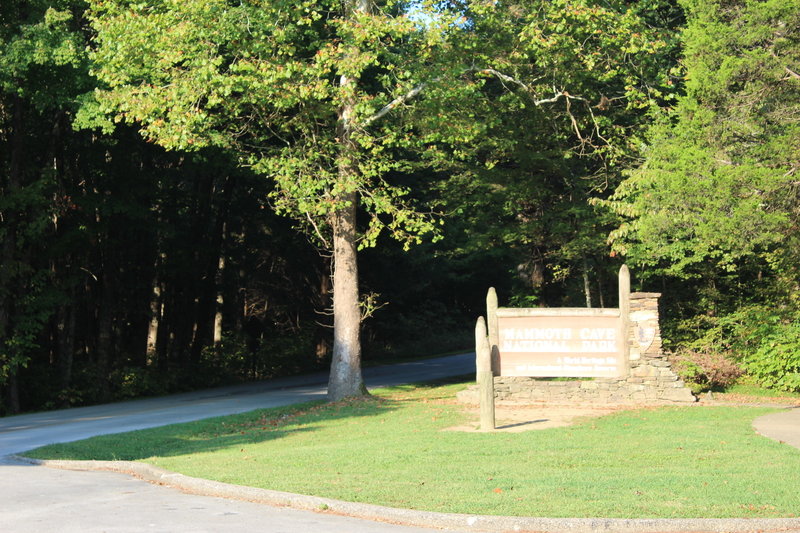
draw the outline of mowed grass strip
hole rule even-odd
[[[56,459],[140,460],[186,475],[244,485],[389,506],[445,512],[552,517],[795,517],[800,515],[800,450],[754,434],[751,420],[774,409],[750,407],[682,407],[625,411],[568,427],[520,433],[467,433],[444,430],[465,422],[467,415],[452,399],[461,386],[399,387],[379,392],[371,399],[333,404],[307,404],[103,437],[30,451],[29,457]]]

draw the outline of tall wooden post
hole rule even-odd
[[[621,322],[621,339],[624,359],[626,367],[630,369],[630,344],[629,340],[630,334],[630,273],[627,265],[622,265],[619,271],[619,307]]]
[[[476,342],[476,367],[477,373],[476,378],[478,382],[480,391],[480,429],[486,431],[495,429],[494,392],[494,383],[493,374],[491,370],[491,350],[489,346],[485,321],[483,317],[479,317],[476,324],[475,334]]]
[[[495,290],[492,286],[488,291],[486,299],[487,311],[487,315],[488,339],[491,357],[491,370],[495,375],[499,374],[499,332],[497,312],[498,306],[498,298]]]
[[[495,415],[493,377],[491,372],[480,372],[480,380],[480,429],[483,431],[490,431],[496,428]]]
[[[491,372],[491,353],[489,346],[486,330],[486,324],[483,317],[479,317],[476,323],[475,332],[476,367],[476,381],[480,382],[481,376],[481,372]]]

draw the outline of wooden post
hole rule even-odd
[[[480,427],[481,431],[490,431],[495,429],[495,417],[494,394],[493,377],[490,371],[479,372],[480,393]]]
[[[621,340],[622,344],[624,361],[630,373],[630,345],[629,341],[630,333],[630,273],[627,265],[622,265],[619,271],[619,305],[620,317],[622,325]]]
[[[479,385],[480,419],[480,424],[481,430],[493,430],[495,426],[494,403],[494,384],[493,375],[491,367],[491,352],[487,335],[486,324],[483,317],[479,317],[476,323],[475,333],[476,347],[476,379]]]
[[[481,372],[486,371],[491,372],[491,354],[486,332],[486,324],[483,317],[479,317],[476,323],[475,334],[476,368],[476,381],[480,383],[481,377]]]
[[[497,312],[498,306],[498,301],[495,289],[492,286],[488,291],[486,300],[487,308],[487,314],[488,340],[491,356],[491,369],[494,375],[499,374],[499,332]]]

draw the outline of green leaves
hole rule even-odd
[[[59,106],[73,103],[75,91],[87,90],[91,82],[85,74],[87,60],[83,42],[83,38],[76,25],[70,2],[59,2],[56,8],[40,2],[29,2],[25,12],[29,13],[26,21],[16,18],[17,1],[10,1],[3,8],[9,10],[7,26],[0,9],[0,77],[0,92],[16,95],[29,100],[39,111],[50,111]]]
[[[669,274],[696,275],[695,265],[710,261],[722,270],[734,270],[737,264],[754,254],[763,258],[796,237],[796,200],[786,193],[798,164],[796,147],[799,137],[800,84],[787,77],[786,66],[796,62],[800,49],[796,40],[791,47],[785,37],[790,28],[799,28],[800,8],[796,3],[753,2],[748,4],[686,2],[691,11],[686,36],[687,93],[673,113],[651,129],[646,165],[631,174],[608,203],[619,214],[635,221],[610,235],[616,250],[627,254],[635,263],[663,267]]]
[[[370,216],[361,246],[373,246],[381,233],[388,232],[408,245],[435,228],[428,216],[416,212],[407,200],[407,190],[387,183],[383,177],[405,165],[400,151],[417,150],[427,139],[413,136],[407,102],[392,109],[392,115],[363,127],[364,121],[395,98],[443,71],[435,66],[442,58],[452,26],[421,28],[390,4],[367,12],[346,13],[340,2],[245,1],[234,6],[223,0],[155,0],[134,3],[123,0],[94,0],[89,15],[97,34],[92,54],[97,76],[107,87],[95,92],[94,101],[85,101],[78,120],[82,126],[109,128],[112,122],[139,123],[143,136],[171,150],[192,150],[215,145],[238,154],[247,165],[275,181],[274,206],[324,234],[327,217],[343,207],[337,203],[340,194],[356,191]],[[352,109],[347,133],[350,144],[344,147],[340,114],[345,105]],[[466,143],[475,135],[464,131],[456,139]],[[345,176],[340,172],[344,165],[355,170]]]

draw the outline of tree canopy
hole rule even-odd
[[[775,386],[791,383],[793,343],[799,326],[797,183],[800,10],[796,2],[765,0],[530,1],[522,2],[453,1],[115,0],[10,1],[0,5],[0,340],[1,412],[94,402],[331,366],[330,399],[363,394],[360,360],[466,347],[487,286],[494,285],[508,302],[525,305],[615,306],[613,275],[623,260],[631,263],[641,285],[664,291],[665,340],[673,349],[724,354]]]

